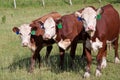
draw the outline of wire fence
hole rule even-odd
[[[70,6],[74,5],[79,4],[94,3],[92,2],[100,3],[104,1],[113,2],[118,2],[119,4],[120,0],[0,0],[0,7],[14,8],[21,7],[30,7],[28,6],[37,7],[35,6],[39,7],[38,6],[40,7],[49,6],[53,5],[51,6],[57,6],[60,5],[58,6],[65,5],[72,5]]]

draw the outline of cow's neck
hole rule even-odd
[[[36,48],[35,43],[29,42],[28,47],[30,50],[34,52]]]
[[[91,38],[92,37],[93,37],[95,33],[95,31],[89,33]]]

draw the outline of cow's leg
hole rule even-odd
[[[60,64],[59,65],[62,70],[64,66],[63,67],[64,62],[64,58],[65,50],[63,50],[63,49],[59,47],[60,57]]]
[[[107,54],[107,46],[106,44],[105,51],[104,50],[103,55],[101,65],[102,70],[103,69],[107,66],[107,62],[106,58]]]
[[[40,66],[40,62],[41,58],[39,53],[42,48],[41,47],[37,47],[31,58],[31,61],[30,68],[29,72],[33,72],[35,63],[35,61],[37,58],[39,62],[39,66]]]
[[[81,59],[85,59],[86,55],[85,50],[85,44],[84,43],[86,42],[83,42],[83,52],[81,56]]]
[[[81,58],[85,58],[86,54],[85,53],[85,49],[83,47],[83,52]]]
[[[106,54],[107,47],[106,44],[107,43],[103,44],[103,47],[99,49],[99,50],[98,54],[96,58],[97,58],[97,67],[95,75],[97,76],[101,76],[102,75],[101,71],[101,67],[102,59],[104,55],[105,54]]]
[[[77,42],[73,42],[71,45],[70,56],[72,60],[71,65],[71,67],[73,67],[75,60],[75,53],[77,45]]]
[[[118,52],[118,37],[117,40],[116,40],[112,43],[113,45],[113,47],[115,51],[115,63],[120,63]]]
[[[48,58],[53,47],[54,46],[47,46],[46,50],[47,48],[45,58],[46,62],[48,62]]]
[[[90,68],[92,60],[91,52],[92,51],[86,48],[85,49],[85,53],[87,61],[87,65],[85,69],[86,69],[86,70],[84,74],[84,78],[86,78],[90,77]]]
[[[40,51],[36,54],[37,60],[38,58],[39,67],[40,69],[41,63],[41,57],[39,52],[41,51],[39,50]]]

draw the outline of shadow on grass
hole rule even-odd
[[[66,72],[73,72],[77,73],[81,72],[81,69],[84,73],[85,69],[86,62],[85,58],[81,58],[81,57],[80,55],[76,55],[75,58],[73,66],[71,68],[71,61],[72,61],[69,53],[65,53],[63,69],[61,70],[59,66],[60,61],[60,57],[58,53],[58,55],[50,55],[49,59],[48,57],[48,62],[46,62],[44,57],[42,55],[42,61],[41,66],[42,64],[41,68],[47,68],[47,70],[49,70],[54,73],[58,74],[65,71]],[[6,70],[4,69],[11,71],[9,72],[13,72],[17,70],[18,69],[26,69],[26,71],[28,71],[30,67],[30,57],[24,58],[21,59],[20,57],[16,56],[15,57],[13,60],[13,64],[12,62],[8,67],[1,68],[2,70]],[[97,65],[96,58],[96,56],[93,56],[92,63],[93,65]],[[36,63],[35,68],[38,68],[38,64],[36,60]],[[108,60],[107,61],[107,62],[112,63],[113,63],[112,61]]]
[[[21,69],[25,68],[27,70],[29,68],[30,62],[30,57],[27,57],[29,58],[25,58],[20,60],[16,59],[18,60],[15,60],[16,58],[12,61],[14,62],[12,63],[7,67],[3,69],[9,69],[9,71],[13,72],[17,69]]]
[[[69,72],[73,71],[71,72],[76,72],[76,73],[81,71],[79,70],[84,70],[86,63],[86,61],[85,60],[80,58],[80,55],[76,55],[75,58],[74,64],[71,68],[71,61],[70,54],[69,53],[65,53],[65,55],[64,60],[65,58],[64,63],[64,68],[61,70],[59,66],[60,59],[58,58],[60,57],[58,53],[58,55],[50,55],[49,59],[48,57],[48,61],[47,64],[44,57],[42,57],[42,64],[41,62],[43,69],[45,67],[50,69],[51,71],[52,72],[57,73],[55,74],[60,73],[64,71]],[[18,69],[26,69],[27,72],[30,66],[30,57],[21,59],[22,58],[18,58],[16,55],[14,59],[13,58],[13,63],[12,63],[7,67],[1,69],[7,69],[11,72],[13,72],[17,70]],[[38,63],[36,62],[35,68],[37,68],[38,67]]]
[[[50,62],[51,72],[58,73],[65,71],[68,72],[72,71],[75,72],[79,72],[80,70],[84,70],[86,63],[87,62],[83,59],[82,59],[80,55],[76,55],[75,58],[73,66],[70,65],[72,65],[71,62],[72,61],[70,56],[69,53],[65,53],[64,62],[62,71],[59,66],[60,60],[59,55],[55,55],[50,57],[50,61],[49,64]]]

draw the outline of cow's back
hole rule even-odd
[[[52,12],[50,13],[45,15],[33,21],[41,22],[44,23],[47,18],[50,17],[51,17],[55,20],[62,18],[61,17],[61,15],[57,12]]]
[[[105,36],[108,40],[111,40],[118,36],[119,34],[120,22],[119,24],[120,21],[118,12],[111,6],[113,5],[108,4],[110,5],[105,5],[107,6],[102,7],[103,11],[101,19],[97,21],[97,29],[99,37],[101,37],[101,35]]]

